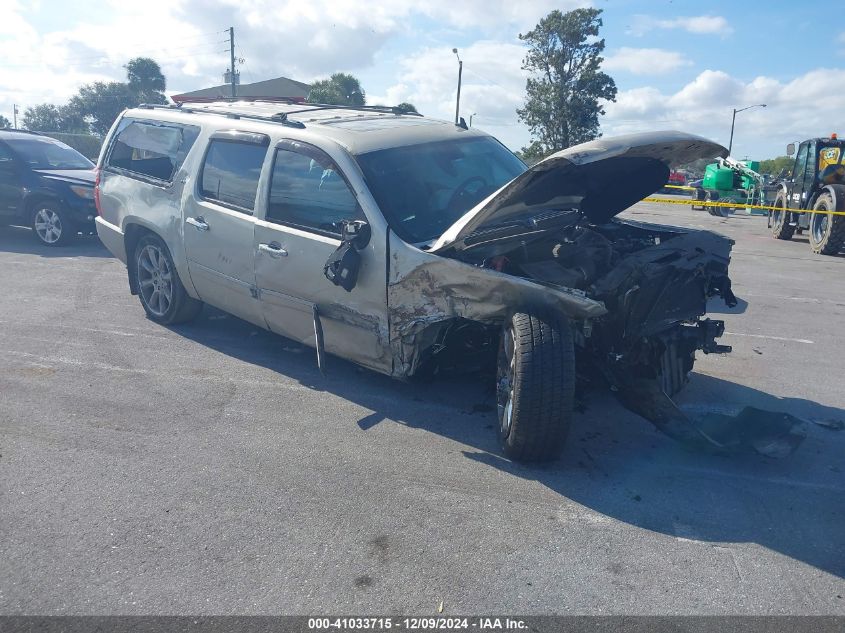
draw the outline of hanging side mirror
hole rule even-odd
[[[341,234],[341,244],[328,259],[324,267],[324,276],[334,284],[343,288],[349,292],[356,286],[361,260],[361,255],[359,251],[365,248],[371,237],[371,229],[367,222],[360,220],[343,220]]]
[[[795,144],[790,142],[787,146],[786,151],[787,156],[792,156],[795,152]]]

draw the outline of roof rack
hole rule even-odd
[[[303,105],[314,106],[300,110],[295,110],[287,113],[290,114],[315,111],[322,110],[335,109],[359,111],[367,111],[389,113],[399,115],[409,115],[422,117],[423,115],[418,112],[406,112],[398,108],[397,106],[363,105],[358,106],[354,105],[345,105],[327,104],[304,102],[298,102]]]
[[[173,105],[167,104],[140,104],[137,108],[144,109],[160,109],[173,110],[191,113],[206,113],[222,115],[228,118],[235,119],[247,119],[274,122],[290,127],[301,129],[305,128],[304,124],[298,121],[292,121],[287,119],[287,113],[278,113],[268,116],[248,113],[230,112],[222,110],[207,108],[200,108],[184,107],[180,104]]]
[[[368,112],[378,112],[399,115],[424,116],[417,112],[405,112],[394,106],[365,106],[322,104],[314,104],[301,101],[296,98],[280,97],[224,97],[214,100],[232,103],[244,101],[249,102],[261,101],[285,103],[292,105],[303,105],[308,107],[287,112],[280,112],[268,116],[250,113],[232,112],[217,109],[185,107],[184,102],[174,104],[139,104],[138,109],[165,109],[191,113],[208,113],[221,115],[234,119],[248,119],[275,122],[290,127],[301,129],[305,128],[304,123],[288,119],[288,115],[335,109]]]

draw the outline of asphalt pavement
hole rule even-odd
[[[845,432],[833,429],[845,419],[845,258],[812,255],[804,235],[782,243],[768,236],[765,218],[737,214],[724,220],[680,206],[639,203],[625,214],[636,219],[712,229],[736,240],[731,274],[740,305],[713,315],[726,320],[731,355],[700,355],[689,387],[676,399],[688,412],[734,412],[748,404],[806,419],[807,438],[793,456],[778,461],[760,456],[714,456],[686,450],[625,409],[599,384],[586,389],[562,460],[539,468],[504,460],[496,444],[494,392],[479,376],[405,385],[331,357],[325,379],[318,372],[313,351],[206,307],[194,324],[166,328],[149,321],[127,287],[125,269],[92,237],[60,250],[40,247],[25,228],[0,228],[0,614],[435,614],[442,603],[443,614],[845,614]]]

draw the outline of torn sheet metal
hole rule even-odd
[[[431,325],[462,318],[485,323],[501,322],[515,309],[549,310],[576,320],[586,320],[605,315],[607,311],[603,303],[589,298],[581,291],[542,284],[423,252],[402,251],[394,254],[388,286],[388,298],[391,344],[395,360],[394,374],[407,377],[413,373],[423,346],[418,336]]]

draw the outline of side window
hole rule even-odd
[[[808,154],[809,144],[803,143],[799,148],[793,170],[792,176],[796,183],[803,181],[804,176],[808,163]]]
[[[129,119],[125,119],[121,123],[107,160],[106,166],[115,168],[160,181],[170,182],[192,147],[199,133],[199,127],[147,122]]]
[[[212,139],[209,144],[200,177],[201,197],[250,213],[253,213],[262,165],[266,155],[266,146],[227,140]]]
[[[276,149],[270,187],[269,206],[267,214],[268,221],[314,230],[336,236],[340,235],[341,221],[348,219],[363,219],[363,214],[352,191],[334,163],[327,155],[313,147],[292,143],[289,148]]]

